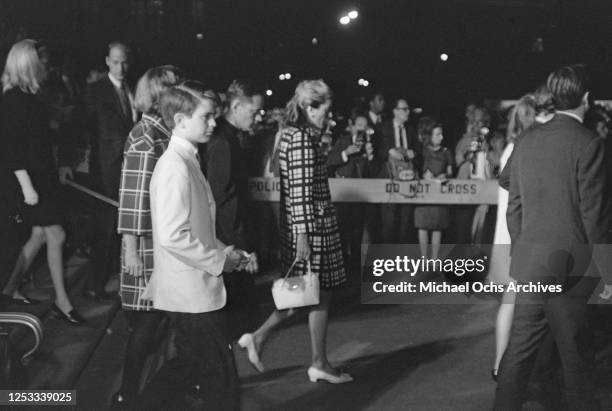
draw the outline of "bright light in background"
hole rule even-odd
[[[448,54],[444,53],[443,52],[440,56],[440,60],[444,62],[446,62],[447,61],[449,57]]]
[[[368,80],[364,80],[363,82],[363,86],[366,87],[370,86],[369,85],[369,81]]]
[[[285,73],[285,75],[284,75],[286,80],[290,80],[292,76],[291,73]]]
[[[349,24],[351,20],[352,19],[348,16],[344,16],[339,19],[340,24],[345,25]]]
[[[411,113],[420,114],[423,112],[423,109],[419,107],[417,107],[411,110],[413,112]]]
[[[346,15],[352,20],[358,18],[359,14],[358,11],[354,10],[352,10]]]
[[[317,45],[318,43],[318,39],[315,37],[313,37],[311,41],[312,43],[312,45]]]
[[[361,77],[358,81],[358,85],[361,85],[359,86],[363,85],[363,82],[366,81],[362,78]]]
[[[286,79],[286,75],[285,74],[281,74],[280,76],[279,74],[279,80],[284,80]]]
[[[198,40],[202,40],[204,37],[205,36],[201,33],[197,33],[196,36],[196,37]]]
[[[369,85],[369,81],[365,79],[361,78],[358,80],[358,84],[359,86],[368,87]]]
[[[266,90],[266,95],[268,96],[272,96],[273,92],[271,89],[267,89],[269,90]]]

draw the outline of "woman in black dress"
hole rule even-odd
[[[62,248],[65,237],[61,224],[63,207],[59,198],[59,178],[52,151],[52,145],[49,133],[49,119],[46,108],[38,96],[42,84],[46,78],[46,69],[38,53],[39,43],[33,40],[23,40],[13,45],[8,55],[2,78],[4,96],[0,112],[1,118],[1,134],[5,149],[2,163],[6,174],[12,174],[12,189],[15,196],[22,196],[25,203],[23,214],[27,223],[32,226],[31,236],[24,246],[7,285],[3,288],[3,294],[14,302],[25,304],[32,302],[18,290],[22,276],[29,267],[42,245],[46,243],[48,264],[56,296],[52,308],[56,316],[74,325],[79,325],[85,322],[71,304],[64,285]]]

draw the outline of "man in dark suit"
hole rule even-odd
[[[516,150],[512,165],[507,220],[513,246],[512,252],[511,275],[520,286],[541,285],[561,287],[562,292],[517,292],[512,334],[500,366],[494,410],[520,410],[537,356],[550,355],[556,345],[562,365],[567,406],[572,410],[585,410],[598,409],[594,396],[592,331],[588,324],[588,300],[599,280],[587,270],[591,260],[591,250],[594,245],[605,243],[609,224],[609,211],[605,194],[604,142],[581,125],[588,106],[587,78],[583,66],[561,67],[549,76],[547,83],[557,111],[553,119],[526,132]]]
[[[368,125],[374,129],[378,128],[382,123],[384,119],[383,114],[385,106],[385,100],[383,94],[377,92],[372,95],[369,102],[369,110],[367,114]]]
[[[226,244],[233,244],[238,248],[251,253],[251,263],[242,271],[223,274],[228,296],[227,309],[236,314],[238,320],[246,317],[247,321],[255,321],[253,308],[257,306],[254,294],[254,283],[250,274],[258,270],[258,260],[251,240],[247,234],[251,216],[249,209],[248,186],[248,165],[253,163],[249,159],[253,152],[247,149],[249,133],[263,104],[263,95],[245,80],[236,80],[230,84],[227,93],[227,111],[224,117],[219,119],[211,140],[206,146],[204,171],[210,183],[216,205],[216,232],[219,239]],[[231,321],[235,324],[240,323],[245,329],[251,326],[246,321]]]
[[[378,171],[372,138],[374,131],[368,127],[367,115],[355,114],[351,120],[350,129],[342,133],[334,144],[327,158],[327,166],[335,177],[344,178],[369,178],[375,175]],[[365,221],[365,212],[367,204],[359,203],[341,203],[336,206],[344,249],[350,251],[351,258],[344,258],[350,272],[359,267],[361,259],[361,246]]]
[[[120,42],[114,42],[109,45],[106,61],[109,70],[108,75],[90,85],[87,91],[86,98],[93,138],[92,145],[92,177],[96,186],[104,195],[116,200],[118,199],[122,161],[125,142],[130,131],[136,120],[136,113],[132,105],[133,97],[126,80],[129,68],[129,48]],[[87,286],[86,296],[98,300],[107,300],[108,296],[103,290],[110,275],[119,271],[119,237],[116,231],[117,209],[101,203],[100,209],[95,215],[96,240],[93,245],[92,258],[94,273]]]
[[[415,131],[407,122],[410,114],[410,107],[405,99],[401,98],[395,101],[392,119],[383,123],[380,128],[380,136],[376,150],[377,161],[381,167],[377,177],[387,179],[392,177],[389,170],[390,159],[412,162],[414,170],[420,170],[419,166],[422,150]],[[381,204],[382,232],[382,242],[387,243],[416,243],[416,232],[414,228],[413,213],[414,207],[409,204]]]

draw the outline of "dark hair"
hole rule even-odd
[[[403,97],[400,97],[393,100],[393,107],[394,111],[396,109],[399,102],[402,101],[406,102],[406,103],[409,107],[410,105],[407,98]]]
[[[367,121],[368,117],[368,115],[366,112],[359,110],[355,110],[354,108],[351,113],[351,120],[354,125],[355,120],[360,117],[364,117]]]
[[[182,113],[188,116],[191,116],[203,99],[207,99],[211,101],[215,104],[217,103],[217,96],[213,91],[206,89],[202,83],[192,80],[188,80],[180,84],[172,87],[163,92],[160,101],[160,111],[165,124],[171,129],[175,128],[174,116],[178,113]]]
[[[442,123],[433,118],[429,117],[424,117],[419,120],[417,129],[420,136],[429,137],[433,134],[433,130],[436,128],[441,128],[443,127]]]
[[[374,100],[377,96],[381,96],[384,100],[384,95],[381,91],[377,90],[373,90],[368,96],[368,102],[370,102]]]
[[[547,87],[551,94],[553,103],[556,109],[561,110],[575,109],[581,105],[581,101],[588,89],[588,78],[585,67],[582,65],[563,66],[550,74],[547,80]]]
[[[245,99],[250,100],[253,96],[258,95],[264,95],[259,89],[255,87],[253,83],[247,80],[243,79],[236,79],[229,85],[227,90],[226,97],[227,95],[226,103],[229,108],[233,102],[238,99]]]

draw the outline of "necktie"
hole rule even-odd
[[[397,129],[396,146],[402,148],[406,149],[407,148],[407,144],[405,134],[405,130],[403,126],[402,125],[398,125]]]
[[[125,117],[131,121],[132,119],[132,114],[131,105],[127,89],[124,83],[122,83],[121,86],[118,91],[119,93],[120,100],[122,111]]]

